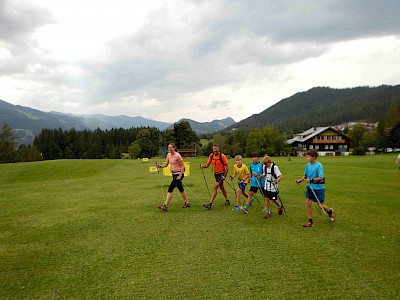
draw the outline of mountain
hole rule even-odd
[[[0,126],[7,124],[14,129],[19,137],[18,144],[32,144],[35,136],[40,133],[43,128],[52,129],[56,129],[60,128],[66,130],[73,128],[77,130],[94,130],[98,128],[103,130],[114,128],[123,128],[127,129],[133,127],[154,127],[163,130],[174,127],[169,123],[157,121],[140,117],[118,116],[108,116],[100,114],[90,115],[80,115],[68,114],[57,112],[45,112],[27,107],[11,104],[4,101],[0,100]],[[200,133],[211,133],[225,128],[235,123],[230,117],[223,120],[215,120],[211,122],[201,123],[190,120],[193,125],[192,129],[196,132]]]
[[[341,89],[335,89],[327,87],[319,87],[313,88],[305,92],[300,92],[288,98],[283,99],[274,105],[263,111],[239,122],[227,128],[226,130],[241,129],[260,128],[271,125],[283,132],[292,133],[301,132],[311,127],[330,126],[355,121],[376,122],[385,118],[388,110],[391,105],[400,103],[400,85],[394,86],[385,85],[377,87],[360,87]]]
[[[171,123],[162,122],[144,118],[139,116],[131,117],[123,115],[119,116],[108,116],[100,114],[95,115],[83,115],[86,117],[102,121],[106,123],[114,124],[113,125],[114,128],[120,128],[143,127],[155,127],[161,130],[165,130]]]
[[[229,117],[221,120],[214,120],[210,122],[205,122],[201,123],[190,119],[181,119],[175,123],[180,123],[181,121],[185,121],[189,123],[191,126],[192,130],[196,132],[198,134],[207,133],[211,133],[225,129],[230,126],[236,123],[232,118]],[[171,125],[166,129],[173,129],[173,125]]]

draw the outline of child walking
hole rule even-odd
[[[258,190],[260,190],[260,192],[263,196],[263,191],[261,190],[264,184],[265,180],[263,176],[262,177],[263,169],[263,165],[259,160],[259,154],[255,153],[251,155],[252,161],[251,165],[250,163],[251,182],[250,193],[249,191],[248,196],[245,207],[240,208],[243,212],[247,214],[252,202],[254,199],[253,197]]]
[[[326,206],[324,202],[325,198],[324,177],[323,167],[321,163],[317,162],[318,153],[315,149],[311,149],[306,152],[306,159],[308,163],[305,168],[305,172],[303,176],[299,179],[294,181],[298,184],[305,180],[308,183],[305,195],[306,195],[306,206],[308,219],[308,223],[304,224],[303,227],[313,227],[314,225],[312,217],[312,202],[317,202],[320,208],[325,210],[328,214],[330,218],[330,221],[335,222],[335,215],[333,209]]]
[[[248,183],[251,176],[250,177],[250,172],[248,168],[245,164],[242,163],[242,156],[240,155],[236,155],[235,158],[234,172],[232,176],[230,176],[230,180],[233,180],[236,176],[238,179],[238,187],[236,191],[237,201],[237,202],[236,206],[231,210],[235,211],[239,211],[241,206],[241,197],[242,195],[246,197],[247,200],[248,195],[246,191],[246,187]]]
[[[269,218],[271,214],[270,207],[270,200],[274,202],[278,207],[278,213],[280,216],[283,212],[283,207],[282,203],[278,199],[278,183],[282,178],[281,172],[278,167],[274,164],[269,156],[265,156],[263,159],[264,168],[263,175],[265,178],[264,193],[265,208],[266,214],[264,215],[264,219]]]

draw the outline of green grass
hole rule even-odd
[[[285,176],[279,187],[288,215],[277,216],[276,208],[270,220],[263,220],[260,206],[256,201],[247,216],[222,206],[223,200],[220,191],[211,212],[201,206],[209,200],[201,170],[196,167],[206,159],[191,159],[191,175],[184,181],[192,191],[186,189],[192,205],[190,209],[180,209],[183,202],[177,190],[167,213],[156,210],[156,205],[162,204],[170,180],[148,172],[148,167],[160,159],[144,163],[140,160],[64,160],[0,165],[0,299],[7,299],[244,299],[395,299],[400,297],[400,246],[398,213],[400,206],[400,171],[394,167],[395,155],[382,155],[367,157],[320,157],[319,161],[323,163],[326,177],[326,203],[335,209],[338,221],[333,224],[314,211],[315,228],[303,228],[302,224],[307,221],[303,191],[293,182],[303,174],[306,158],[273,158]],[[205,172],[209,187],[214,181],[209,168]],[[230,197],[234,200],[233,191],[227,186]],[[250,159],[244,159],[244,163],[250,165]],[[232,170],[234,161],[230,160]]]

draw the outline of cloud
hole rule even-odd
[[[156,113],[170,122],[182,117],[182,110],[191,118],[215,119],[223,112],[222,118],[232,114],[235,120],[243,119],[260,108],[264,109],[290,94],[318,85],[344,84],[343,74],[353,74],[345,79],[350,84],[364,85],[376,82],[369,70],[376,70],[380,61],[385,64],[379,79],[384,83],[392,83],[399,74],[388,61],[399,61],[400,2],[392,0],[384,1],[339,0],[303,1],[288,0],[280,1],[209,0],[197,1],[167,1],[151,0],[144,2],[110,1],[106,0],[86,1],[84,6],[78,1],[54,0],[11,1],[0,0],[0,62],[1,68],[0,85],[3,99],[10,101],[17,99],[22,104],[40,109],[44,98],[48,109],[75,109],[87,112],[116,114],[129,112],[146,117]],[[391,40],[380,49],[376,42]],[[386,58],[378,57],[383,52]]]

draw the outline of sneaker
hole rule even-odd
[[[225,204],[224,202],[223,206],[229,206],[230,204],[230,203],[229,199],[226,199]]]
[[[305,224],[303,224],[303,227],[314,227],[314,226],[313,222],[309,222]]]
[[[202,205],[209,210],[211,209],[212,204],[211,203],[207,203],[207,204]]]
[[[163,206],[158,206],[156,207],[163,211],[167,211],[168,209],[166,205],[161,205]]]
[[[240,206],[240,210],[244,212],[246,214],[248,214],[248,209],[246,207]]]
[[[333,209],[331,209],[330,220],[332,222],[336,221],[335,220],[335,215]]]
[[[236,205],[232,210],[233,211],[240,211],[240,206]]]
[[[183,206],[180,208],[189,208],[190,206],[189,202],[185,202]]]
[[[266,213],[263,218],[266,219],[270,218],[270,214],[268,213]]]
[[[281,215],[282,215],[283,211],[284,211],[283,206],[282,204],[279,208],[278,206],[278,214]]]

